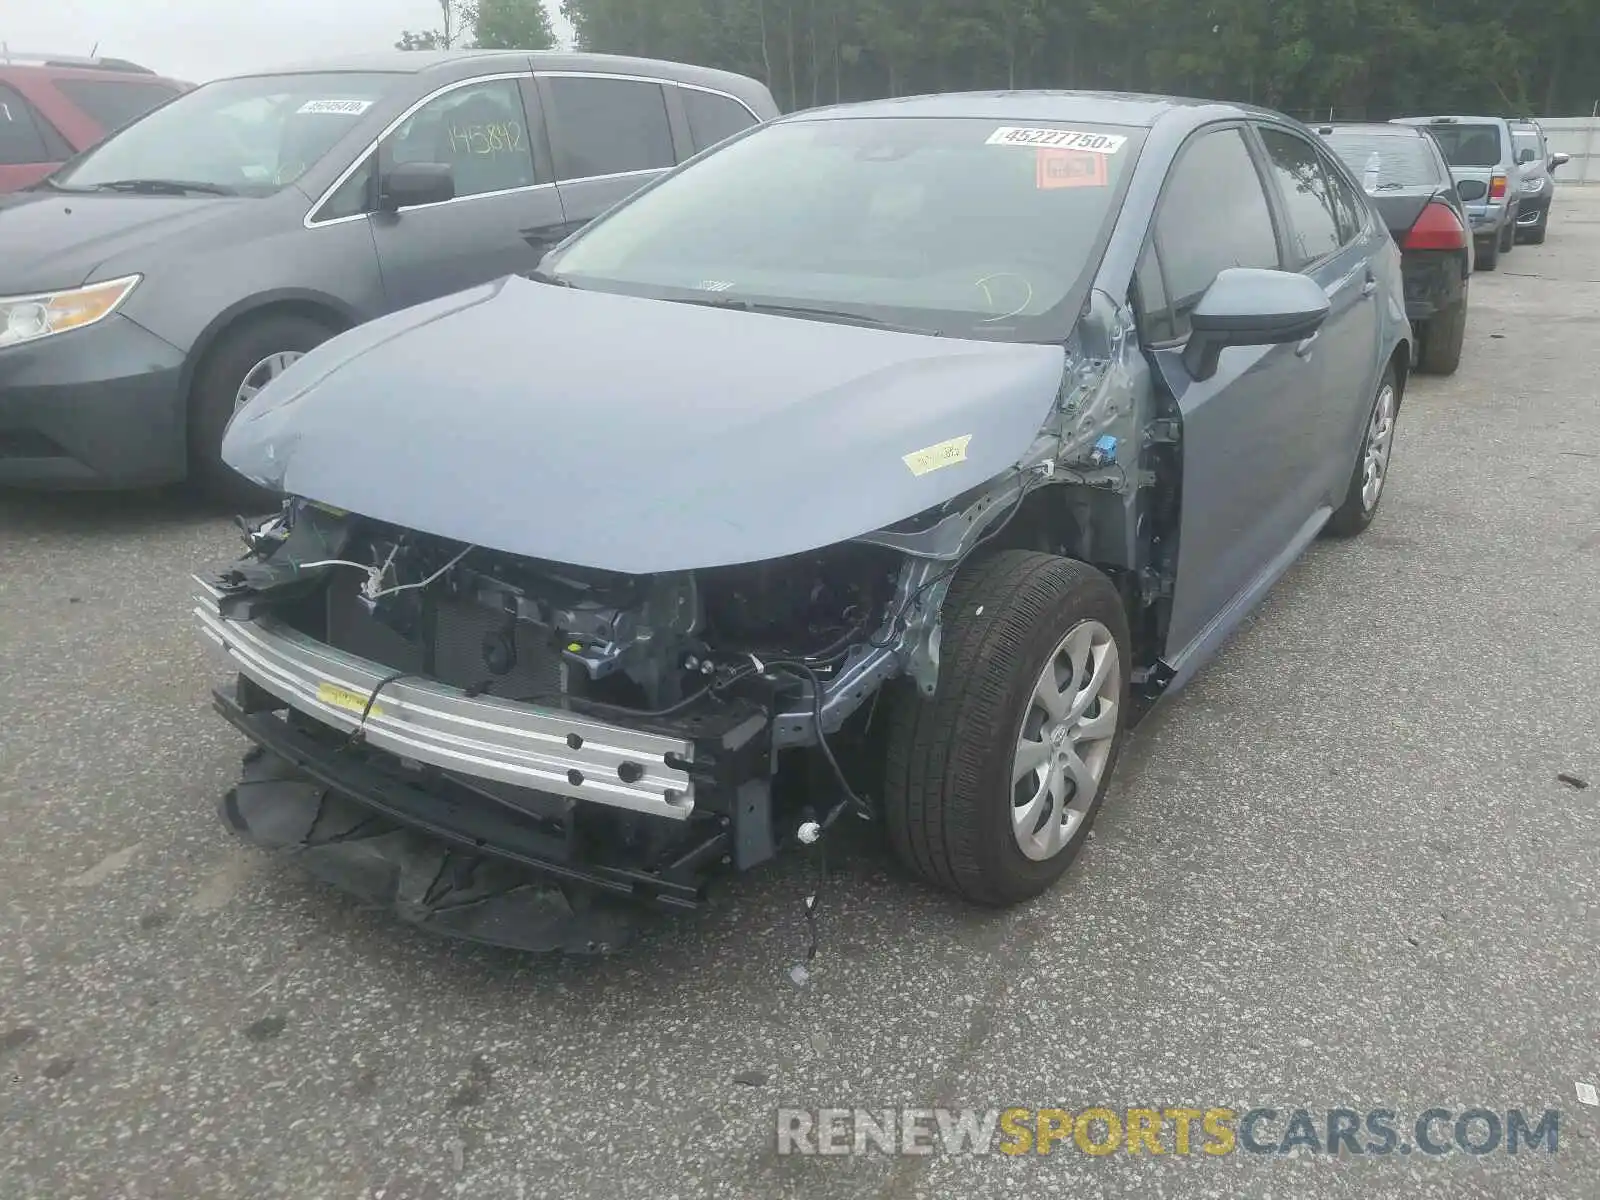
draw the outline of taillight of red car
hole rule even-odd
[[[1468,233],[1461,220],[1450,206],[1435,199],[1425,207],[1407,234],[1403,246],[1403,250],[1464,250],[1468,244]]]
[[[1491,178],[1489,189],[1489,199],[1494,200],[1502,200],[1506,195],[1508,188],[1507,176],[1502,173],[1494,173]]]

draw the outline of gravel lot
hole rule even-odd
[[[1386,511],[1364,539],[1316,547],[1216,662],[1139,732],[1087,853],[1056,893],[1006,916],[976,914],[909,883],[870,841],[835,848],[820,954],[803,986],[790,976],[807,946],[800,905],[814,868],[792,861],[731,886],[712,909],[604,962],[542,961],[436,941],[353,904],[231,840],[212,808],[234,777],[242,743],[206,706],[218,670],[190,627],[187,574],[232,552],[230,525],[174,499],[0,496],[0,1195],[7,1197],[423,1197],[962,1196],[1593,1197],[1600,1194],[1600,1110],[1577,1103],[1575,1082],[1600,1082],[1600,384],[1600,191],[1567,188],[1546,247],[1523,247],[1475,283],[1466,363],[1454,381],[1418,380],[1407,398]],[[1048,1157],[778,1158],[773,1135],[776,1106],[1334,1107],[1562,1110],[1559,1153],[1362,1157],[1088,1157],[1065,1145]]]

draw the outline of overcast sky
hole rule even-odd
[[[88,54],[97,41],[100,54],[131,59],[166,75],[199,82],[225,75],[311,58],[391,48],[403,29],[437,28],[440,14],[437,0],[41,0],[1,0],[0,36],[12,52]],[[558,15],[558,0],[548,0],[559,40],[571,32]]]

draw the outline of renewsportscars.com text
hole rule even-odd
[[[1218,1157],[1246,1153],[1256,1155],[1320,1154],[1342,1156],[1557,1153],[1561,1116],[1558,1111],[1429,1108],[1410,1119],[1390,1109],[1291,1110],[1171,1107],[1114,1108],[1099,1106],[1081,1109],[781,1108],[776,1113],[777,1152],[781,1155],[1046,1155],[1062,1151],[1100,1157],[1118,1154]]]

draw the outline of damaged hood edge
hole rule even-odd
[[[1067,358],[1062,346],[967,341],[553,287],[514,277],[364,325],[304,357],[237,415],[224,438],[223,459],[255,483],[406,528],[527,557],[635,574],[688,570],[772,559],[844,542],[915,515],[997,477],[1027,454],[1060,397]]]

